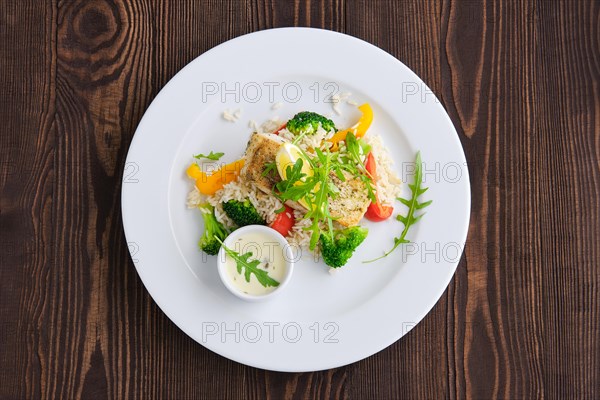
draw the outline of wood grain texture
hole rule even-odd
[[[0,399],[67,398],[190,398],[347,398],[370,399],[397,398],[507,398],[600,398],[600,180],[600,3],[591,0],[555,1],[470,1],[299,0],[191,1],[141,0],[116,1],[9,0],[0,3],[0,238]],[[399,342],[365,360],[334,370],[297,374],[269,372],[239,365],[204,349],[174,326],[154,303],[137,277],[121,227],[120,192],[125,155],[135,128],[152,99],[177,71],[208,49],[244,33],[280,26],[311,26],[346,32],[383,48],[413,69],[442,101],[458,131],[469,163],[472,192],[471,224],[465,253],[450,287],[427,317]]]

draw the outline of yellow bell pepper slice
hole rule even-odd
[[[206,175],[204,172],[202,172],[198,165],[199,164],[193,163],[187,168],[186,173],[189,178],[196,180]]]
[[[195,185],[202,194],[208,195],[212,195],[224,187],[224,185],[233,181],[239,176],[241,170],[246,160],[240,159],[224,166],[210,175],[206,175],[195,162],[186,169],[187,176],[195,180]]]
[[[336,132],[333,137],[328,140],[332,143],[331,149],[335,151],[338,147],[338,143],[345,140],[347,134],[351,132],[358,138],[362,137],[365,135],[371,124],[373,119],[373,111],[371,107],[368,103],[366,103],[359,106],[358,109],[363,113],[359,120],[357,124],[347,129]]]

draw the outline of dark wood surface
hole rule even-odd
[[[144,0],[114,1],[4,0],[0,4],[0,177],[1,197],[0,340],[0,399],[58,398],[62,399],[141,398],[343,398],[366,399],[401,398],[554,398],[600,398],[600,2],[591,0],[486,1],[482,0],[344,1],[184,1]],[[432,311],[403,339],[368,359],[335,370],[298,374],[268,372],[240,365],[208,351],[181,332],[159,309],[140,282],[128,253],[121,225],[120,190],[126,152],[138,122],[153,98],[175,73],[200,54],[230,38],[260,29],[297,25],[337,30],[366,40],[393,54],[416,72],[442,101],[457,129],[469,163],[472,189],[471,223],[466,250],[452,283]]]

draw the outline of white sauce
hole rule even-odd
[[[249,252],[253,253],[249,260],[259,260],[260,263],[257,268],[267,271],[269,277],[277,281],[281,284],[287,272],[287,264],[285,258],[285,250],[280,243],[268,235],[262,232],[249,232],[237,238],[227,246],[241,255]],[[251,295],[263,295],[271,292],[278,287],[265,287],[259,282],[254,274],[250,274],[250,280],[248,283],[245,278],[245,268],[242,268],[242,274],[238,273],[236,261],[224,253],[225,255],[225,269],[230,282],[238,291]]]

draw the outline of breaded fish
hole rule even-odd
[[[278,135],[254,133],[249,140],[245,154],[245,164],[240,174],[240,179],[246,182],[251,183],[264,192],[270,193],[274,185],[281,180],[276,171],[267,175],[263,174],[266,164],[275,162],[277,152],[283,141]],[[339,194],[334,198],[329,198],[329,212],[342,226],[350,226],[357,225],[364,215],[370,203],[365,185],[361,180],[345,172],[346,181],[342,181],[332,173],[332,180],[339,190]],[[301,210],[306,209],[295,201],[286,203],[293,208]]]

